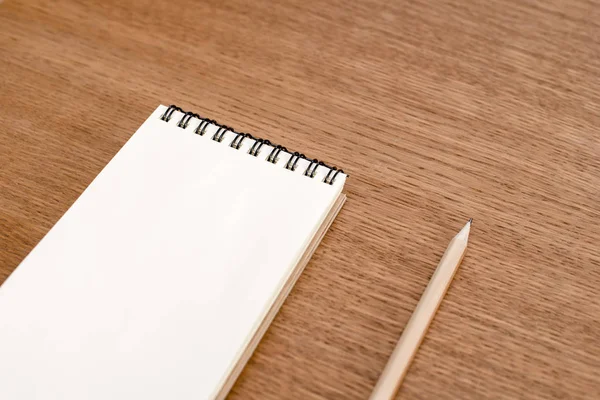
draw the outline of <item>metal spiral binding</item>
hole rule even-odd
[[[176,111],[181,112],[184,114],[178,122],[177,127],[184,129],[188,127],[193,118],[200,120],[200,124],[194,129],[194,133],[203,136],[206,132],[208,125],[214,125],[218,127],[211,139],[221,143],[225,136],[226,132],[230,131],[236,134],[229,146],[239,151],[244,140],[248,138],[255,141],[248,152],[251,156],[257,157],[264,145],[272,146],[273,148],[265,160],[274,164],[279,160],[279,156],[282,151],[291,155],[284,168],[295,172],[299,160],[304,159],[310,163],[302,175],[312,178],[315,178],[318,167],[324,167],[330,169],[323,182],[330,185],[334,183],[339,173],[344,173],[343,170],[328,165],[323,162],[316,159],[310,159],[303,154],[298,152],[292,152],[283,146],[272,143],[268,140],[255,137],[248,133],[237,132],[235,129],[221,124],[214,120],[202,117],[198,114],[191,112],[186,112],[179,107],[174,105],[170,105],[163,114],[160,119],[166,122],[170,121]]]

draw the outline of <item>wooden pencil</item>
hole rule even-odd
[[[389,400],[393,398],[398,390],[434,316],[437,311],[466,251],[472,219],[470,219],[457,235],[451,240],[419,302],[416,307],[372,393],[370,400]]]

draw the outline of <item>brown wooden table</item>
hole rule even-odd
[[[28,1],[6,0],[0,6],[0,282],[4,281],[157,105],[173,103],[343,167],[351,176],[346,186],[349,200],[235,386],[231,398],[366,399],[449,240],[470,216],[475,219],[467,255],[399,394],[406,399],[600,398],[600,4],[590,0],[390,1],[230,1],[220,2]]]

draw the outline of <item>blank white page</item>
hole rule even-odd
[[[281,153],[277,165],[264,161],[271,149],[265,145],[257,158],[247,153],[254,141],[247,139],[238,151],[228,145],[236,135],[228,131],[222,143],[210,139],[218,127],[210,126],[203,137],[193,132],[199,121],[194,119],[186,129],[176,126],[182,115],[176,112],[168,123],[159,119],[167,107],[160,106],[119,152],[0,288],[0,399],[22,400],[141,399],[208,399],[216,394],[342,189],[345,178],[341,173],[332,186],[322,181],[328,169],[321,166],[315,179],[302,175],[308,163],[303,159],[295,172],[283,168],[290,154]]]

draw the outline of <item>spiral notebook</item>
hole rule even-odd
[[[342,191],[347,176],[340,170],[265,140],[240,132],[174,106],[159,106],[10,276],[0,288],[0,399],[22,400],[39,399],[79,400],[84,399],[224,399],[346,199]]]

